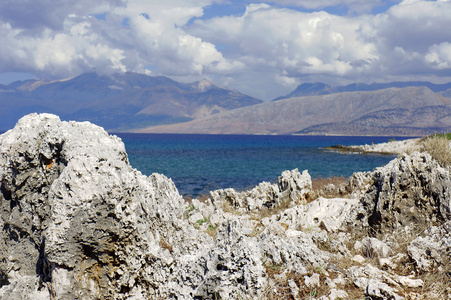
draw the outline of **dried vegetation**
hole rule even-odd
[[[451,137],[448,133],[447,135],[435,135],[428,137],[423,140],[421,150],[426,152],[430,154],[434,160],[435,160],[443,167],[447,167],[451,165],[451,154],[450,141],[448,137]]]

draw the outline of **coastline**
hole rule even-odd
[[[349,146],[337,145],[323,148],[327,150],[340,152],[347,153],[370,154],[393,155],[397,155],[405,153],[411,153],[415,151],[420,151],[422,138],[415,138],[411,139],[407,139],[402,141],[391,141],[384,143],[380,143],[368,145],[369,144],[361,145],[353,145]]]
[[[124,144],[119,138],[88,122],[61,122],[57,116],[46,114],[32,114],[20,119],[15,128],[0,136],[0,176],[2,180],[0,220],[0,298],[13,300],[32,299],[275,299],[314,299],[323,300],[348,299],[447,299],[451,294],[449,247],[451,243],[451,176],[449,167],[443,167],[428,153],[403,154],[371,172],[356,172],[345,182],[328,183],[324,188],[325,193],[319,195],[308,171],[284,170],[275,183],[262,182],[250,190],[238,192],[233,189],[214,190],[204,199],[183,199],[171,179],[156,173],[146,176],[130,166]],[[402,144],[383,145],[384,150],[402,149]]]

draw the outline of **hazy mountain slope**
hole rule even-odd
[[[451,88],[448,89],[444,91],[439,92],[438,94],[439,94],[444,97],[449,98],[451,98]]]
[[[347,134],[372,135],[405,135],[420,136],[440,132],[449,131],[451,127],[451,105],[441,106],[431,106],[412,109],[389,109],[370,113],[350,122],[342,122],[323,124],[312,126],[298,132],[298,134],[312,134],[316,135],[331,134],[336,134],[343,135]]]
[[[419,87],[423,86],[428,88],[435,92],[443,92],[448,89],[451,89],[451,83],[441,84],[433,84],[429,82],[392,82],[388,83],[375,83],[371,84],[355,83],[349,85],[333,87],[329,85],[322,83],[304,83],[298,86],[295,90],[288,94],[274,99],[274,101],[288,98],[309,96],[322,95],[345,92],[366,91],[373,91],[390,88]]]
[[[86,73],[70,79],[48,82],[32,80],[13,83],[7,86],[0,86],[0,104],[3,108],[0,112],[0,129],[10,129],[20,117],[31,112],[51,112],[59,115],[62,119],[93,122],[110,130],[120,130],[186,121],[240,107],[261,103],[262,101],[229,89],[221,87],[207,80],[191,83],[180,83],[165,77],[154,77],[129,72],[107,76],[94,73]]]
[[[404,110],[411,111],[411,118],[415,119],[415,110],[424,107],[442,106],[447,108],[451,103],[451,99],[444,98],[436,94],[426,87],[410,87],[408,88],[393,88],[369,92],[350,92],[317,96],[293,98],[260,104],[230,111],[185,123],[166,126],[158,126],[145,129],[140,132],[191,133],[242,134],[288,134],[300,132],[313,126],[329,124],[328,130],[332,130],[334,125],[343,127],[340,134],[349,134],[353,135],[360,134],[360,127],[378,126],[377,122],[372,125],[357,122],[361,118],[369,120],[378,114],[370,114],[390,110]],[[442,114],[440,126],[450,126],[449,120]],[[430,116],[430,121],[425,125],[437,127],[437,120]],[[388,128],[392,126],[389,121],[384,121],[381,126]],[[393,115],[386,115],[388,120],[396,120],[397,116]],[[354,121],[357,123],[344,129],[343,125]],[[406,120],[403,126],[410,126]],[[429,114],[434,116],[434,111]]]

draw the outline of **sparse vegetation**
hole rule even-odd
[[[169,244],[162,238],[160,238],[160,246],[165,249],[167,249],[171,254],[173,251],[173,247]]]
[[[421,150],[426,152],[430,154],[434,160],[435,160],[443,167],[447,167],[451,165],[451,150],[450,145],[451,133],[447,133],[449,134],[435,135],[431,136],[424,139],[423,142],[422,148]]]
[[[215,238],[217,233],[218,225],[213,225],[210,223],[209,222],[207,229],[207,233],[213,238]]]
[[[312,192],[308,196],[308,203],[316,199],[321,196],[326,198],[345,197],[349,194],[347,187],[349,183],[348,179],[344,177],[338,177],[334,176],[326,178],[319,177],[312,180]]]

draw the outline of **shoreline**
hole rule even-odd
[[[380,143],[368,145],[369,144],[361,145],[352,145],[350,146],[336,145],[323,148],[326,150],[334,151],[342,153],[365,154],[397,155],[405,153],[408,154],[420,150],[421,145],[420,145],[422,138],[414,138],[400,141],[389,141],[385,143]]]

